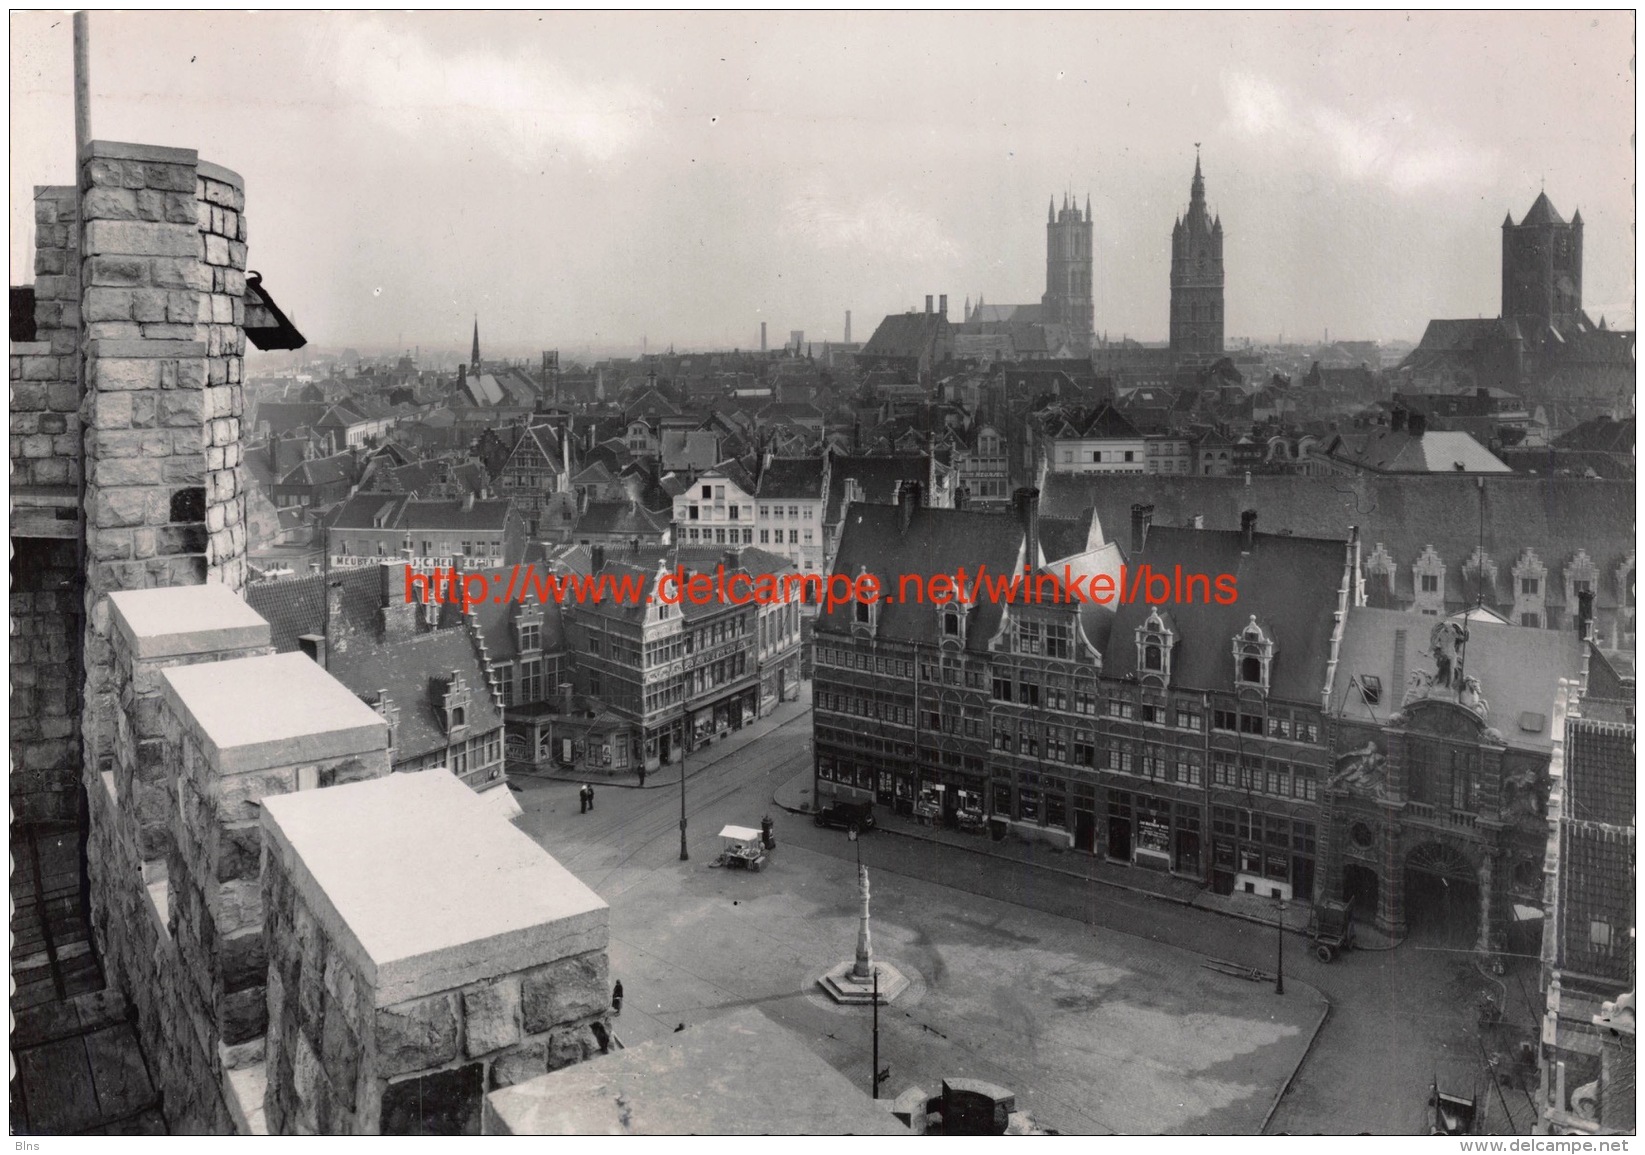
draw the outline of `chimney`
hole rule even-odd
[[[298,640],[301,651],[317,663],[324,666],[326,661],[326,642],[324,636],[319,634],[305,634],[299,636]]]
[[[384,561],[379,567],[380,581],[379,585],[380,605],[385,608],[405,604],[407,600],[407,577],[408,563],[402,560]]]
[[[740,551],[736,550],[727,550],[723,552],[721,561],[728,575],[736,570],[740,569]]]
[[[1413,411],[1409,414],[1407,425],[1408,432],[1413,437],[1421,437],[1425,434],[1426,416],[1423,412]]]
[[[760,349],[761,353],[767,352],[767,322],[762,321],[760,328]]]
[[[1391,411],[1390,420],[1390,430],[1393,432],[1403,432],[1406,426],[1407,412],[1403,407],[1397,407]]]
[[[596,574],[602,572],[605,562],[605,550],[603,545],[596,544],[590,547],[591,573]]]
[[[945,319],[948,317],[948,299],[946,294],[939,295],[939,303],[938,314]]]
[[[1139,557],[1144,550],[1154,511],[1154,505],[1137,503],[1131,506],[1131,528],[1130,551],[1132,558]]]
[[[850,344],[852,340],[851,333],[851,311],[846,309],[845,316],[844,343]]]
[[[1578,592],[1577,630],[1580,638],[1586,641],[1593,641],[1593,625],[1594,615],[1593,611],[1594,595],[1591,590],[1583,590]]]
[[[1191,522],[1192,528],[1196,530],[1204,530],[1204,515],[1198,513],[1192,516]]]
[[[1039,564],[1039,490],[1035,488],[1020,488],[1014,491],[1014,503],[1018,519],[1023,528],[1025,536],[1025,554],[1026,564],[1037,568]]]
[[[925,297],[925,313],[930,316],[933,312],[933,296],[928,293]]]
[[[912,520],[915,508],[921,503],[921,486],[918,481],[904,480],[899,490],[897,502],[899,510],[899,532],[906,533]]]
[[[1258,514],[1256,510],[1244,510],[1241,514],[1241,554],[1247,554],[1251,552],[1254,542],[1255,530]]]
[[[462,508],[463,512],[470,512],[474,509],[475,501],[475,497],[473,493],[469,491],[464,497],[462,501]]]

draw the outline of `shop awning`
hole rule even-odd
[[[760,840],[762,836],[760,830],[732,825],[727,825],[720,833],[720,837],[747,842]]]

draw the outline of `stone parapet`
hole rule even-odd
[[[269,792],[321,786],[389,772],[387,729],[373,711],[306,657],[271,654],[269,625],[225,586],[213,585],[115,592],[106,598],[118,711],[109,768],[91,782],[88,860],[94,929],[112,980],[131,995],[142,1040],[170,1127],[177,1133],[220,1133],[260,1126],[256,1103],[248,1115],[240,1101],[263,1051],[266,967],[261,908],[259,802]]]
[[[79,564],[75,540],[14,536],[12,543],[12,583],[9,596],[10,638],[8,731],[10,742],[9,797],[14,821],[74,821],[81,773],[78,722],[81,681],[78,667],[81,615]]]
[[[260,1057],[249,1045],[262,1037],[267,1027],[266,958],[262,899],[260,809],[268,796],[385,776],[390,770],[387,727],[378,715],[310,659],[300,654],[277,654],[161,671],[168,745],[177,750],[176,812],[167,870],[172,931],[186,964],[184,972],[213,1049],[218,1043],[235,1051],[223,1058],[231,1064]]]
[[[267,853],[263,876],[269,947],[266,1121],[270,1133],[478,1134],[483,1093],[580,1061],[609,1047],[608,906],[447,771],[433,770],[266,801],[261,814]]]

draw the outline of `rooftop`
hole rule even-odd
[[[771,1021],[757,1009],[746,1008],[642,1044],[563,1069],[488,1095],[483,1129],[490,1134],[535,1135],[909,1135],[909,1131],[892,1114],[808,1048],[797,1035]]]

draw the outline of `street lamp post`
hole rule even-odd
[[[681,808],[680,825],[680,861],[688,861],[686,799],[686,768],[690,726],[689,719],[689,710],[685,715],[686,721],[683,731],[680,748],[680,804]]]
[[[1277,960],[1275,994],[1280,996],[1284,995],[1283,970],[1283,947],[1284,923],[1283,916],[1287,907],[1283,898],[1276,897],[1275,905],[1276,913],[1277,941]]]

